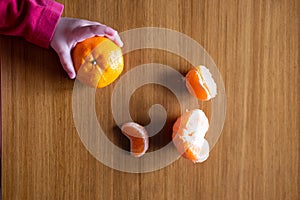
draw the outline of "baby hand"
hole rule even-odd
[[[76,77],[75,69],[74,69],[71,56],[71,50],[77,43],[94,36],[104,36],[115,42],[118,46],[122,47],[123,43],[120,38],[117,32],[113,29],[105,25],[95,22],[80,19],[72,18],[66,18],[62,17],[59,21],[56,28],[54,35],[50,44],[51,47],[55,50],[59,57],[62,65],[64,69],[67,73],[70,78],[73,79]]]

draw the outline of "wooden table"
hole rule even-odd
[[[135,28],[152,26],[169,28],[183,33],[194,39],[204,47],[214,60],[223,78],[227,96],[227,111],[226,120],[222,134],[206,162],[199,164],[194,164],[182,158],[162,169],[154,172],[137,174],[122,172],[109,168],[94,158],[83,145],[76,131],[72,115],[72,93],[74,81],[67,78],[54,51],[41,49],[18,38],[0,36],[1,68],[3,153],[2,158],[2,185],[3,199],[157,199],[299,199],[299,159],[300,155],[299,90],[299,1],[294,0],[272,1],[185,1],[149,0],[145,1],[119,0],[92,0],[88,1],[60,0],[65,5],[64,16],[82,18],[101,22],[115,28],[120,32]],[[176,99],[166,88],[155,85],[150,85],[137,90],[132,97],[130,111],[133,119],[144,125],[148,122],[147,111],[151,105],[158,102],[167,107],[168,117],[166,128],[156,138],[160,142],[156,147],[150,146],[150,152],[165,146],[164,134],[170,134],[172,122],[180,113]],[[143,63],[154,62],[166,64],[184,74],[191,67],[189,63],[178,56],[155,49],[143,49],[125,55],[125,72]],[[106,131],[109,139],[122,148],[127,149],[129,144],[125,137],[110,131],[114,121],[110,111],[110,95],[114,88],[115,83],[97,93],[96,108],[99,121]]]

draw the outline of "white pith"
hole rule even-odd
[[[185,115],[189,115],[187,120],[185,124],[185,126],[180,126],[181,132],[181,134],[176,136],[176,137],[180,137],[178,139],[182,140],[185,149],[181,149],[185,152],[188,148],[193,154],[198,159],[194,162],[202,162],[208,158],[209,152],[209,147],[208,143],[205,138],[204,138],[207,131],[208,131],[209,125],[208,119],[203,111],[199,109],[194,109]]]
[[[209,93],[209,97],[208,99],[215,97],[217,94],[217,87],[215,82],[213,78],[211,73],[210,73],[209,69],[202,65],[199,66],[197,68],[201,70],[199,70],[204,80],[203,81],[201,77],[199,77],[199,79],[201,84],[207,83],[206,84],[209,89],[209,92],[205,87],[205,89],[207,92],[208,95]]]

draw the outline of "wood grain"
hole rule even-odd
[[[299,1],[295,0],[239,1],[235,0],[185,1],[149,0],[145,1],[133,0],[92,0],[88,1],[72,0],[60,0],[65,5],[64,16],[82,18],[93,20],[112,26],[120,32],[138,27],[151,26],[170,28],[186,34],[201,44],[214,59],[224,80],[227,96],[227,113],[225,125],[221,136],[206,162],[196,165],[182,158],[167,167],[154,172],[143,174],[132,174],[117,171],[105,166],[90,155],[81,142],[75,129],[72,114],[72,97],[73,81],[68,79],[61,67],[55,52],[37,47],[19,38],[0,36],[3,143],[2,168],[2,185],[3,199],[149,199],[299,199],[300,118],[299,93]],[[147,123],[147,116],[140,110],[147,110],[152,103],[160,102],[168,107],[169,124],[179,112],[175,97],[166,89],[156,86],[148,86],[137,91],[132,98],[131,113],[134,119],[142,123]],[[129,70],[135,66],[147,62],[158,62],[170,65],[183,73],[189,68],[189,64],[181,58],[154,50],[142,50],[125,55],[126,63],[125,70]],[[109,139],[124,149],[128,148],[129,142],[108,130],[113,121],[109,108],[109,100],[114,84],[96,95],[100,97],[96,102],[99,122],[106,127]],[[149,149],[154,150],[164,145],[163,141],[158,145]]]

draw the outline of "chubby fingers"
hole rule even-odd
[[[78,28],[73,31],[73,40],[76,42],[80,42],[88,38],[90,38],[96,35],[101,36],[105,36],[104,32],[106,28],[106,26],[95,24],[94,25],[90,25],[84,26]]]
[[[111,40],[116,43],[119,47],[122,47],[123,45],[123,43],[117,31],[113,29],[110,27],[106,27],[105,32],[104,30],[105,36],[105,37],[109,38]]]
[[[123,43],[117,31],[113,29],[112,28],[101,24],[96,23],[94,24],[90,24],[79,28],[75,31],[74,32],[73,37],[73,41],[71,41],[71,43],[75,43],[80,42],[88,38],[90,38],[97,35],[98,36],[104,36],[111,40],[115,43],[120,47],[124,46],[123,45]]]
[[[73,65],[72,59],[70,53],[70,49],[69,51],[65,50],[66,51],[61,51],[58,55],[60,59],[60,61],[64,69],[68,75],[70,79],[74,79],[76,77],[76,73],[74,68]]]

